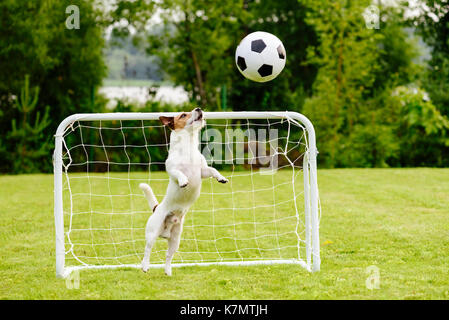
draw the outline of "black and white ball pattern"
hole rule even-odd
[[[285,66],[286,58],[286,54],[285,49],[281,41],[274,35],[266,32],[258,31],[248,35],[241,41],[236,50],[235,57],[236,64],[240,72],[248,79],[258,82],[264,82],[272,80],[278,76]]]

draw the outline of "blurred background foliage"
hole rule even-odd
[[[449,3],[445,0],[398,1],[394,2],[359,0],[224,0],[217,2],[202,0],[104,0],[100,1],[42,0],[2,0],[0,4],[0,172],[52,172],[53,134],[61,120],[72,113],[89,112],[182,110],[198,105],[209,111],[224,110],[289,110],[304,113],[315,125],[320,154],[318,158],[320,167],[374,167],[449,166]],[[261,84],[244,79],[235,67],[234,54],[236,46],[245,35],[258,29],[276,34],[283,42],[287,52],[287,63],[283,72],[273,81]],[[156,101],[147,102],[144,106],[120,101],[111,109],[99,89],[107,77],[115,79],[122,78],[148,79],[157,84],[163,82],[185,88],[190,101],[182,105],[172,105]],[[380,9],[380,29],[368,29],[363,16],[364,10],[373,3]],[[66,7],[75,3],[80,9],[80,30],[66,29]],[[122,51],[129,52],[124,73],[119,66]]]

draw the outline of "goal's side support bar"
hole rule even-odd
[[[317,169],[316,159],[317,153],[315,131],[311,122],[304,115],[294,112],[253,112],[204,112],[204,119],[285,119],[297,121],[306,128],[308,139],[308,149],[304,158],[304,172],[306,243],[306,264],[301,261],[287,260],[253,261],[229,263],[219,262],[213,264],[232,265],[242,265],[284,263],[298,263],[310,271],[315,272],[320,270],[319,215],[318,202]],[[55,135],[55,148],[53,157],[54,167],[54,209],[56,237],[56,276],[64,278],[73,270],[85,268],[95,268],[140,267],[137,265],[93,266],[65,267],[64,223],[63,210],[63,161],[62,157],[63,143],[63,136],[67,130],[70,130],[71,125],[77,121],[136,120],[158,120],[160,116],[173,116],[179,113],[103,113],[75,114],[68,117],[61,122]],[[205,265],[211,265],[206,263],[179,264],[176,266]],[[154,265],[151,267],[159,267],[163,265]]]

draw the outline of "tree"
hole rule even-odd
[[[410,83],[414,80],[419,69],[412,60],[418,55],[413,41],[409,40],[400,19],[401,14],[391,7],[381,10],[382,21],[380,29],[367,29],[362,15],[366,7],[370,6],[370,1],[354,1],[341,0],[333,2],[321,1],[309,2],[315,9],[309,16],[307,21],[313,25],[319,36],[319,46],[309,49],[309,63],[319,66],[318,74],[313,86],[313,96],[306,100],[303,111],[314,123],[317,129],[318,144],[320,148],[320,162],[327,167],[358,166],[387,166],[396,155],[398,147],[394,142],[394,132],[388,115],[395,110],[386,110],[384,101],[396,86]]]
[[[51,136],[45,135],[44,130],[48,127],[51,122],[49,118],[49,107],[46,106],[45,111],[42,117],[40,112],[35,110],[38,102],[39,92],[39,87],[31,89],[29,82],[29,75],[26,75],[24,87],[21,90],[20,97],[15,101],[15,106],[21,115],[21,119],[11,119],[11,131],[7,134],[6,139],[11,149],[6,154],[4,164],[12,163],[13,167],[13,172],[18,172],[29,173],[38,172],[43,169],[49,170],[51,166],[49,162],[44,160],[48,155],[51,148]]]
[[[112,15],[111,23],[119,23],[117,34],[129,34],[132,29],[139,30],[134,39],[143,39],[149,54],[158,56],[165,74],[177,85],[182,85],[191,95],[191,100],[209,109],[220,109],[220,96],[226,92],[232,110],[299,110],[312,120],[316,128],[321,164],[328,167],[344,167],[353,166],[376,167],[423,164],[405,156],[411,149],[401,138],[404,134],[396,125],[418,113],[412,108],[403,108],[392,97],[400,86],[417,87],[422,68],[418,60],[419,54],[415,40],[411,36],[404,19],[404,6],[384,6],[381,1],[377,1],[381,14],[380,29],[368,29],[362,14],[373,2],[369,0],[327,0],[245,1],[229,0],[213,3],[203,0],[162,0],[158,2],[117,0],[117,6]],[[239,41],[247,34],[261,29],[276,34],[284,43],[287,53],[287,64],[283,72],[273,81],[261,84],[244,79],[235,66],[234,53]],[[435,149],[445,144],[444,117],[432,112],[431,102],[423,107],[429,117],[420,117],[437,127],[444,126],[436,133],[444,136],[440,139],[426,133],[426,139],[433,139],[431,157],[427,164],[441,165],[442,154]],[[434,84],[433,97],[446,97],[445,73],[441,73]],[[161,20],[158,25],[152,24],[150,32],[146,21]],[[435,68],[446,65],[435,62]],[[445,38],[443,29],[439,40]]]
[[[59,119],[75,112],[90,111],[89,101],[92,88],[99,85],[106,71],[102,52],[104,42],[102,36],[101,29],[97,24],[97,14],[91,2],[86,0],[78,2],[81,20],[81,28],[71,30],[66,28],[65,20],[68,16],[65,12],[66,7],[70,5],[72,1],[44,0],[29,1],[23,0],[5,0],[0,3],[0,70],[0,96],[3,97],[0,107],[7,118],[15,117],[16,113],[11,113],[10,106],[11,96],[17,95],[23,84],[23,74],[29,74],[31,82],[41,88],[38,109],[50,104],[53,114],[57,117],[51,127],[55,128]]]
[[[339,155],[349,147],[344,141],[363,115],[364,98],[372,89],[378,67],[376,63],[379,55],[377,48],[381,35],[374,30],[366,28],[362,17],[363,9],[370,4],[368,0],[363,3],[340,0],[332,2],[322,1],[314,2],[315,10],[309,15],[308,20],[315,28],[319,36],[319,46],[308,50],[309,57],[307,62],[319,66],[317,78],[314,84],[314,95],[305,102],[304,113],[309,116],[315,124],[320,148],[320,157],[326,166],[334,167],[339,165]]]
[[[221,97],[228,95],[229,104],[234,110],[290,109],[299,110],[307,93],[310,92],[316,72],[315,65],[302,65],[306,58],[305,48],[316,41],[314,30],[304,22],[308,8],[296,0],[278,1],[268,1],[228,0],[217,3],[201,0],[167,0],[158,2],[118,0],[116,9],[113,13],[110,23],[116,25],[116,35],[127,36],[132,29],[141,31],[135,38],[145,40],[148,54],[160,57],[160,64],[166,74],[176,85],[182,85],[191,95],[192,101],[209,108],[221,108]],[[286,68],[276,80],[269,83],[261,84],[246,80],[237,70],[234,59],[235,49],[242,38],[249,33],[258,30],[263,30],[274,33],[284,41],[288,56]],[[155,15],[162,21],[158,24],[149,26],[144,23]],[[151,27],[150,36],[144,35]]]
[[[136,39],[145,40],[147,45],[147,52],[158,56],[165,72],[175,85],[182,85],[191,95],[191,99],[204,107],[216,104],[217,90],[224,84],[230,84],[230,75],[234,70],[234,65],[232,49],[240,32],[239,28],[242,20],[245,16],[242,0],[229,0],[218,3],[202,0],[168,0],[157,2],[118,0],[116,9],[112,15],[112,22],[127,20],[123,27],[116,27],[116,35],[126,35],[131,27],[141,32],[136,37]],[[153,15],[157,10],[160,23],[151,27],[157,31],[154,33],[146,31],[144,21]],[[124,16],[122,12],[129,13]]]
[[[449,22],[449,3],[444,0],[426,0],[421,8],[425,8],[421,15],[414,18],[412,22],[417,28],[424,41],[431,47],[431,58],[428,62],[427,70],[423,78],[423,86],[430,96],[434,104],[444,115],[449,116]]]
[[[440,113],[438,109],[426,96],[424,91],[420,90],[411,90],[408,88],[400,87],[395,90],[395,93],[386,100],[386,104],[391,104],[393,108],[398,111],[392,117],[392,126],[395,132],[396,140],[399,144],[398,160],[400,166],[436,166],[441,167],[449,165],[449,119]]]
[[[0,71],[0,115],[0,134],[1,140],[5,141],[5,137],[13,130],[11,119],[22,119],[23,115],[18,108],[14,108],[15,100],[24,84],[24,75],[29,73],[29,82],[40,89],[39,99],[34,110],[43,115],[48,105],[52,121],[44,130],[43,136],[52,137],[60,120],[73,113],[94,111],[95,106],[90,103],[93,89],[100,85],[106,70],[103,60],[103,45],[102,30],[97,21],[101,16],[91,1],[83,0],[77,2],[80,12],[80,29],[67,29],[65,22],[67,17],[66,7],[73,3],[69,0],[5,0],[0,2]],[[10,152],[15,148],[11,145],[2,145]],[[50,164],[50,155],[46,155]]]
[[[247,19],[242,22],[241,31],[238,41],[249,33],[261,30],[275,34],[283,41],[287,55],[286,65],[283,71],[275,80],[265,83],[258,83],[245,79],[234,66],[233,69],[229,100],[233,110],[288,110],[301,111],[305,98],[311,94],[312,88],[317,72],[317,67],[312,64],[306,64],[307,58],[307,48],[318,44],[316,32],[313,26],[306,21],[307,16],[310,12],[311,8],[306,1],[290,0],[283,1],[246,1],[246,9],[248,13]],[[237,42],[228,53],[233,56]]]

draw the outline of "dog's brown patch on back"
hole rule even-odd
[[[189,119],[191,118],[192,114],[191,112],[184,112],[174,118],[174,130],[178,130],[183,129],[186,125]]]

